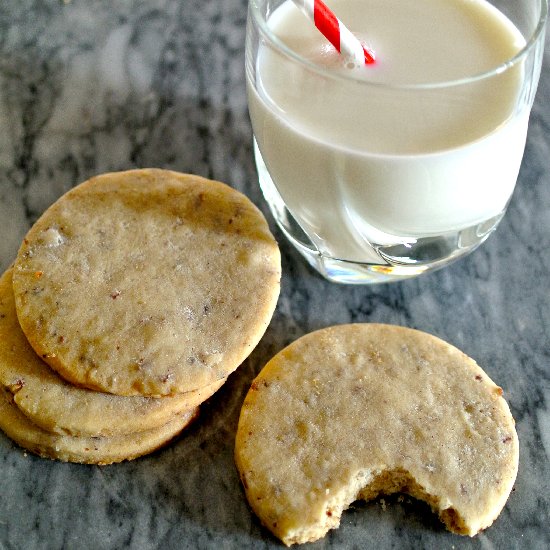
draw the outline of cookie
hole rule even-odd
[[[51,206],[28,232],[14,266],[13,282],[18,320],[31,346],[56,372],[75,385],[119,395],[165,396],[197,390],[226,378],[246,358],[259,341],[269,323],[277,301],[280,283],[280,252],[261,212],[243,195],[224,184],[195,176],[162,170],[146,169],[100,175],[72,189]]]
[[[50,458],[66,462],[105,465],[126,460],[131,460],[152,452],[165,445],[181,432],[198,414],[198,408],[188,411],[177,416],[164,425],[153,429],[132,434],[107,437],[82,437],[53,434],[42,429],[32,423],[26,416],[22,414],[14,403],[12,393],[0,386],[0,428],[9,437],[19,445],[27,450],[44,458]]]
[[[27,416],[31,422],[45,430],[62,435],[110,436],[147,430],[165,424],[179,414],[196,407],[216,391],[224,380],[202,389],[171,397],[149,398],[136,396],[125,397],[79,388],[68,383],[45,364],[35,353],[28,343],[17,322],[12,287],[11,268],[0,279],[0,384],[12,393],[14,402],[21,412]]]
[[[355,324],[328,328],[304,336],[279,353],[267,364],[254,381],[243,404],[236,438],[235,459],[249,503],[264,525],[287,545],[317,540],[339,525],[342,512],[356,499],[370,500],[380,494],[403,492],[427,502],[451,532],[472,536],[492,524],[505,504],[516,477],[518,465],[518,442],[513,419],[501,391],[475,362],[453,346],[431,335],[403,327],[373,324]]]

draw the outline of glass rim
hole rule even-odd
[[[528,56],[531,51],[535,46],[544,31],[548,15],[548,0],[539,0],[540,10],[538,22],[526,43],[515,55],[489,70],[465,77],[450,80],[415,83],[396,83],[372,82],[356,76],[352,74],[336,73],[312,62],[302,57],[282,42],[267,25],[267,21],[260,12],[259,0],[249,0],[249,11],[252,15],[262,35],[284,55],[311,70],[321,75],[332,79],[354,81],[363,85],[396,90],[415,90],[443,88],[468,84],[495,76],[508,70]]]

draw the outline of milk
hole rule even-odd
[[[294,5],[288,0],[269,16],[268,27],[291,50],[311,62],[307,69],[268,47],[260,47],[256,61],[256,86],[248,78],[249,107],[258,148],[257,159],[260,172],[267,168],[263,176],[273,182],[284,203],[318,249],[327,256],[358,262],[379,261],[370,244],[390,245],[467,229],[497,218],[503,212],[514,189],[526,139],[528,108],[516,108],[522,80],[521,64],[488,79],[466,80],[470,76],[489,71],[511,58],[526,44],[521,34],[505,16],[483,0],[335,0],[326,2],[353,33],[377,53],[376,65],[351,68]],[[427,88],[424,83],[440,83]]]

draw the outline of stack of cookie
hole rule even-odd
[[[14,265],[0,278],[0,428],[20,445],[37,454],[66,461],[105,464],[134,458],[156,449],[179,433],[197,414],[198,406],[218,389],[255,347],[269,324],[278,297],[280,281],[280,257],[278,247],[261,213],[246,197],[222,183],[168,171],[151,169],[107,174],[92,179],[72,189],[47,210],[26,235]]]

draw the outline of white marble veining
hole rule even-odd
[[[494,526],[472,540],[447,533],[424,505],[395,497],[355,506],[344,514],[341,527],[316,544],[314,548],[545,549],[550,547],[550,62],[550,41],[547,37],[545,63],[531,123],[524,163],[509,211],[496,233],[476,253],[444,270],[417,279],[376,287],[341,287],[322,280],[303,263],[274,227],[283,255],[282,294],[271,325],[256,351],[203,408],[201,419],[176,442],[149,457],[110,467],[79,466],[40,459],[22,451],[0,432],[0,549],[276,548],[280,546],[249,511],[233,462],[233,444],[239,409],[250,382],[269,357],[298,336],[323,326],[353,321],[391,322],[426,330],[452,342],[474,358],[504,390],[516,419],[521,446],[519,476],[508,504]],[[244,84],[244,35],[247,0],[64,0],[7,0],[0,3],[0,269],[5,269],[13,260],[25,232],[46,207],[69,188],[95,174],[110,170],[153,166],[191,172],[222,180],[241,190],[267,213],[256,181]]]

